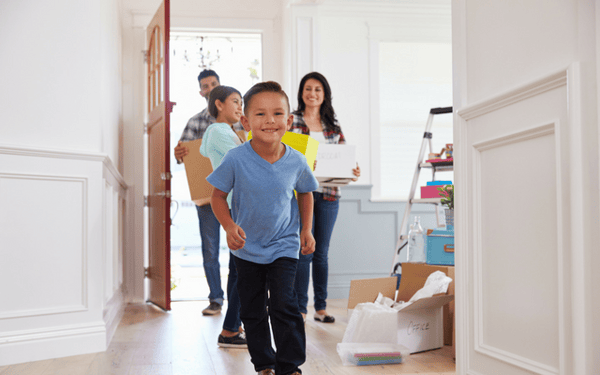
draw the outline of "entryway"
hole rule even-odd
[[[255,83],[262,80],[262,41],[260,33],[209,33],[197,31],[178,31],[172,27],[170,41],[170,100],[176,103],[171,114],[171,149],[172,197],[171,216],[172,220],[171,233],[171,300],[208,300],[209,290],[203,267],[198,217],[195,204],[191,201],[188,184],[183,164],[177,164],[172,151],[176,145],[189,119],[207,106],[206,100],[199,95],[198,74],[205,69],[212,69],[219,75],[221,84],[234,87],[243,94]],[[229,255],[224,232],[221,228],[220,257],[222,288],[226,291]]]

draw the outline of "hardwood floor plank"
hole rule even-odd
[[[46,360],[13,365],[9,366],[3,366],[0,374],[5,375],[39,375],[43,373],[50,365],[55,359],[49,359],[51,360]]]
[[[46,369],[40,375],[87,375],[87,371],[97,354],[88,354],[54,359]]]
[[[213,316],[202,316],[201,311],[206,305],[206,301],[172,302],[172,312],[165,312],[150,304],[129,305],[106,352],[0,367],[0,375],[182,375],[197,374],[252,375],[256,374],[247,349],[225,349],[217,346],[217,338],[222,328],[224,313]],[[330,325],[312,320],[311,306],[305,327],[307,338],[307,361],[301,367],[304,375],[455,375],[452,347],[410,355],[403,364],[367,366],[343,366],[337,352],[337,343],[341,342],[348,322],[347,300],[329,300],[328,312],[336,317],[336,322]]]

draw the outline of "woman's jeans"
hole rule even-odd
[[[279,258],[269,264],[261,264],[250,262],[233,256],[238,272],[238,281],[237,286],[241,304],[240,315],[245,328],[248,347],[252,362],[257,372],[269,368],[275,369],[276,374],[290,374],[299,370],[298,366],[305,362],[306,356],[306,342],[304,322],[302,317],[299,313],[294,288],[294,280],[297,268],[297,260],[290,258]],[[272,348],[269,324],[269,317],[271,323],[277,352]]]
[[[299,311],[306,314],[308,301],[308,289],[310,277],[310,265],[312,261],[312,267],[314,298],[314,307],[316,311],[325,310],[326,306],[328,279],[328,254],[331,237],[339,209],[339,200],[331,201],[323,200],[323,193],[313,192],[314,200],[313,233],[316,242],[315,253],[307,255],[300,254],[295,286],[298,299]]]

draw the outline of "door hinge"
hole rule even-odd
[[[149,55],[149,51],[147,50],[143,50],[141,51],[143,55],[144,63],[148,63]]]
[[[150,276],[150,271],[149,267],[144,267],[144,276],[145,278],[149,278]]]
[[[171,191],[169,190],[165,190],[167,191],[158,192],[156,195],[160,196],[164,198],[171,198]]]
[[[145,195],[144,198],[144,207],[148,207],[149,202],[148,201],[148,196]]]
[[[143,127],[143,130],[144,134],[148,134],[148,125],[146,122]]]
[[[161,179],[164,180],[171,180],[172,178],[172,174],[169,172],[165,172],[161,173]]]

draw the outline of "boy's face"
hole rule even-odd
[[[284,134],[291,127],[293,120],[293,115],[289,114],[288,105],[286,99],[278,93],[270,92],[263,92],[253,96],[245,113],[241,118],[241,122],[245,130],[252,132],[252,139],[262,143],[279,143]]]

